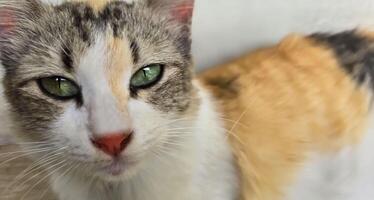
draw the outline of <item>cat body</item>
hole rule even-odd
[[[1,92],[1,126],[14,136],[19,144],[46,174],[41,179],[48,179],[59,200],[149,200],[201,200],[205,199],[224,200],[300,200],[371,199],[374,175],[371,170],[374,166],[371,154],[374,143],[371,108],[373,67],[372,60],[372,37],[369,33],[356,31],[333,34],[317,34],[310,36],[291,35],[278,45],[257,51],[235,62],[209,70],[196,77],[192,66],[190,28],[194,0],[156,0],[116,1],[98,0],[74,1],[2,0],[0,4],[0,54],[2,79]],[[29,191],[22,194],[25,200]]]
[[[301,199],[320,200],[336,200],[371,199],[374,194],[374,174],[371,170],[374,166],[374,158],[372,154],[374,144],[373,125],[374,121],[371,107],[373,76],[373,37],[369,33],[362,31],[350,31],[336,34],[316,34],[311,36],[291,35],[275,46],[259,50],[234,62],[203,72],[201,79],[221,102],[222,112],[226,114],[228,130],[241,173],[242,200],[274,200],[278,199],[297,200]]]

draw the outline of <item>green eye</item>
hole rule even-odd
[[[161,79],[163,71],[163,66],[160,64],[151,64],[153,65],[149,65],[139,70],[132,76],[130,84],[132,88],[137,89],[143,89],[151,86]]]
[[[62,77],[48,77],[46,78],[42,78],[38,80],[38,82],[39,86],[44,93],[56,99],[62,100],[66,100],[74,98],[80,93],[80,89],[79,88],[74,82]]]

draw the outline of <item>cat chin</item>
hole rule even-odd
[[[133,170],[133,168],[131,169],[125,169],[120,171],[116,171],[114,172],[111,170],[103,170],[99,172],[98,172],[96,176],[101,180],[107,182],[123,182],[133,178],[132,177],[136,176],[139,170],[135,168]]]
[[[138,173],[139,169],[139,164],[133,163],[117,162],[113,162],[109,164],[108,164],[97,169],[97,171],[96,176],[100,179],[104,181],[111,182],[120,182],[125,181],[132,178],[133,177]]]

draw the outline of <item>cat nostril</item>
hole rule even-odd
[[[94,146],[102,151],[107,154],[114,157],[118,156],[123,150],[127,148],[132,139],[132,132],[128,133],[119,133],[105,134],[105,136],[95,138],[91,140],[91,141]]]
[[[126,138],[127,139],[122,140],[121,144],[120,145],[120,146],[122,150],[126,149],[130,142],[131,142],[133,135],[131,132]]]

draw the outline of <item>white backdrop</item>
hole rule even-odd
[[[196,0],[196,6],[193,30],[193,46],[196,63],[199,69],[219,63],[240,55],[254,48],[273,43],[277,41],[288,33],[293,32],[309,33],[316,31],[334,31],[348,29],[360,26],[368,27],[372,26],[374,29],[374,0]]]

